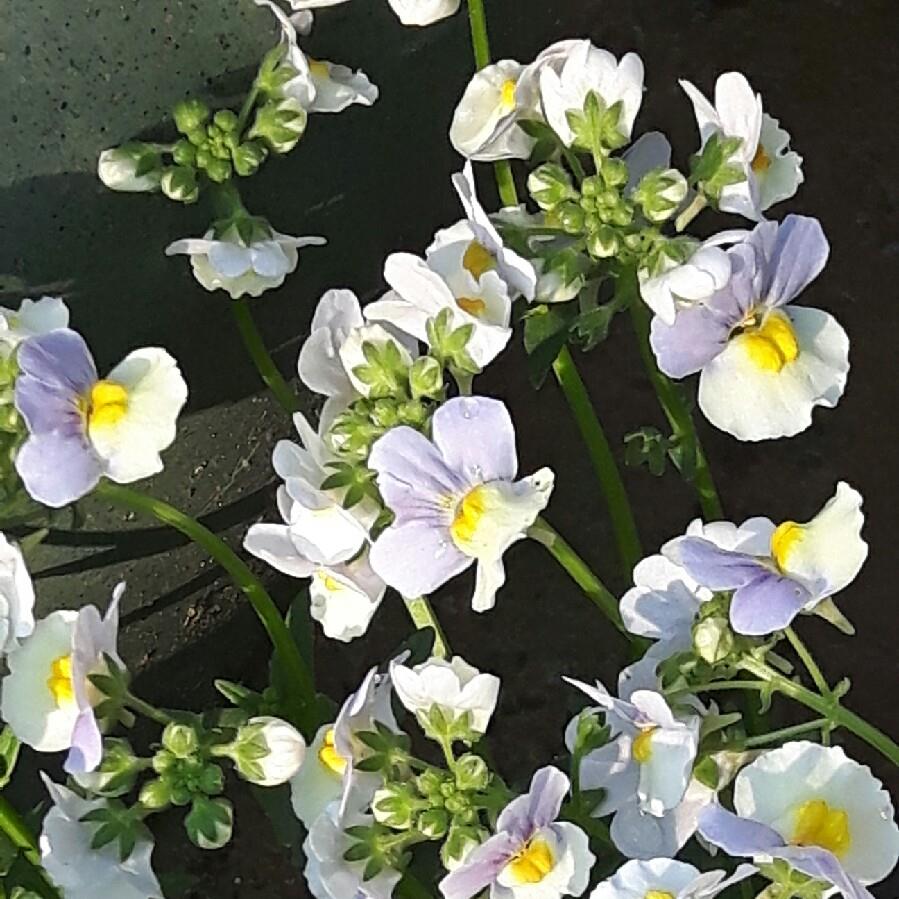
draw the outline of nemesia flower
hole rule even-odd
[[[483,161],[495,161],[501,159],[528,159],[535,143],[516,122],[522,110],[517,96],[517,84],[524,70],[520,63],[507,59],[486,66],[475,72],[455,110],[449,133],[450,140],[455,150],[470,160]]]
[[[385,867],[374,877],[367,880],[364,876],[366,861],[347,861],[344,856],[354,842],[346,833],[345,827],[370,826],[374,821],[372,816],[353,809],[346,813],[341,813],[337,803],[333,803],[311,824],[303,849],[307,861],[304,873],[310,893],[317,899],[389,899],[402,876],[400,872]]]
[[[496,833],[468,854],[461,863],[440,882],[439,886],[444,899],[469,899],[488,887],[490,899],[559,899],[563,896],[581,896],[587,888],[590,870],[595,860],[586,835],[577,825],[556,820],[569,787],[568,778],[558,769],[550,766],[538,770],[533,777],[528,793],[511,801],[500,814],[496,823]]]
[[[64,786],[54,783],[41,774],[54,804],[44,818],[39,842],[42,866],[67,899],[94,899],[98,894],[121,899],[163,899],[163,894],[151,866],[153,843],[147,836],[139,836],[128,858],[122,862],[116,840],[98,849],[93,849],[91,843],[99,824],[83,821],[85,815],[105,806],[104,800],[85,800]]]
[[[29,436],[16,455],[15,466],[30,496],[49,507],[61,507],[89,493],[104,475],[119,483],[129,483],[156,474],[164,468],[159,454],[175,439],[177,418],[187,398],[187,387],[174,359],[162,348],[144,348],[133,351],[103,379],[99,379],[92,356],[81,336],[72,330],[60,329],[23,341],[18,352],[19,375],[15,386],[15,403],[28,428]]]
[[[477,574],[472,606],[477,612],[491,608],[506,577],[501,557],[511,544],[522,538],[549,500],[554,476],[548,468],[516,482],[517,464],[514,429],[508,411],[500,401],[482,397],[457,397],[443,404],[432,416],[432,440],[406,426],[392,429],[374,444],[367,464],[378,473],[378,486],[387,506],[395,513],[395,520],[378,538],[371,549],[371,566],[384,581],[407,597],[429,594],[457,574],[477,562]]]
[[[899,860],[899,834],[890,797],[868,768],[848,758],[841,747],[827,747],[800,740],[765,753],[741,771],[735,780],[734,814],[716,805],[705,810],[700,817],[700,832],[704,838],[733,856],[748,856],[763,862],[775,858],[786,860],[795,870],[834,887],[847,899],[873,899],[864,885],[876,883],[888,876]]]
[[[747,79],[739,72],[728,72],[718,77],[715,88],[715,106],[711,104],[691,82],[682,80],[680,84],[693,104],[703,146],[714,133],[742,140],[730,161],[742,169],[746,180],[722,188],[718,206],[721,210],[742,215],[756,221],[764,219],[762,213],[776,203],[792,197],[804,179],[801,167],[802,159],[797,153],[788,151],[790,135],[779,126],[779,122],[763,112],[761,96],[754,93]]]
[[[459,7],[461,0],[388,0],[389,5],[404,25],[419,26],[427,26],[455,14]]]
[[[627,861],[612,877],[599,883],[591,894],[590,899],[669,899],[712,899],[729,887],[751,876],[757,871],[753,865],[740,865],[731,877],[724,870],[701,871],[690,864],[667,858],[648,859]]]
[[[244,778],[260,786],[273,787],[284,783],[293,778],[303,764],[306,751],[306,744],[301,734],[291,725],[282,719],[271,716],[257,716],[250,719],[238,732],[237,740],[253,741],[265,750],[265,754],[257,758],[251,758],[250,765],[238,764],[238,770]]]
[[[39,752],[70,750],[64,768],[70,773],[94,771],[102,758],[102,738],[93,708],[103,697],[89,681],[89,675],[103,673],[107,670],[104,656],[108,656],[121,666],[117,651],[118,603],[124,584],[116,588],[105,618],[92,606],[85,606],[77,611],[63,610],[54,612],[37,623],[32,634],[6,657],[9,673],[3,678],[0,714],[19,740]]]
[[[320,623],[326,636],[344,642],[349,642],[365,633],[386,592],[386,584],[372,571],[367,552],[363,552],[350,562],[328,567],[322,566],[314,570],[309,588],[311,617]]]
[[[666,325],[658,316],[652,320],[651,344],[661,370],[676,379],[701,371],[698,398],[700,408],[710,423],[742,440],[754,441],[794,435],[810,427],[814,406],[835,407],[844,390],[848,369],[848,337],[834,318],[822,310],[788,305],[822,271],[830,249],[818,220],[790,214],[781,225],[768,221],[757,226],[745,240],[728,250],[733,273],[727,285],[699,305],[679,310],[673,325]]]
[[[0,345],[8,351],[16,347],[27,338],[44,334],[54,330],[67,328],[69,323],[69,311],[65,303],[61,298],[45,296],[37,300],[23,299],[18,310],[14,310],[0,307]]]
[[[10,543],[4,534],[0,533],[0,659],[19,645],[19,641],[26,638],[33,632],[35,624],[33,611],[35,598],[33,584],[21,552],[17,545]]]
[[[811,521],[805,524],[788,521],[776,526],[769,519],[757,518],[745,522],[741,530],[752,532],[752,538],[733,548],[725,548],[699,535],[689,535],[675,539],[663,547],[663,554],[682,568],[701,585],[713,591],[735,590],[729,612],[735,632],[751,635],[764,635],[787,627],[800,611],[812,611],[823,600],[842,590],[854,580],[867,556],[868,548],[860,533],[864,520],[861,495],[844,482],[839,482],[834,495]]]
[[[234,226],[217,237],[211,228],[201,239],[188,238],[175,241],[166,248],[165,253],[169,256],[181,254],[189,256],[194,277],[208,292],[223,288],[234,300],[244,295],[257,296],[282,284],[288,274],[296,269],[299,257],[297,251],[301,247],[324,245],[327,241],[321,237],[294,237],[266,228],[248,246],[242,239]]]
[[[610,52],[597,48],[587,39],[575,42],[566,49],[565,60],[559,71],[552,65],[543,65],[539,75],[539,88],[543,112],[547,122],[566,146],[571,146],[575,138],[567,118],[567,113],[572,110],[580,112],[590,92],[596,92],[608,108],[620,100],[622,108],[619,126],[624,137],[630,139],[634,121],[642,101],[644,70],[642,60],[633,51],[624,55],[619,62]]]
[[[468,713],[471,730],[481,734],[485,733],[497,702],[500,685],[500,678],[488,673],[482,673],[458,656],[454,656],[450,661],[434,657],[412,668],[397,662],[391,663],[390,674],[397,696],[406,709],[414,714],[427,714],[433,706],[438,706],[449,721],[454,721]]]
[[[330,804],[340,799],[343,791],[343,778],[347,765],[347,760],[337,753],[334,743],[334,722],[321,726],[310,744],[299,769],[291,779],[291,803],[295,814],[308,830]]]

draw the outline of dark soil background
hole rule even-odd
[[[718,72],[743,70],[805,157],[806,182],[795,199],[772,210],[779,218],[791,210],[819,216],[832,243],[831,261],[802,302],[834,312],[851,336],[853,372],[838,410],[818,413],[813,429],[791,440],[747,445],[704,426],[702,432],[729,518],[808,519],[844,478],[865,494],[871,559],[840,605],[859,629],[853,640],[810,618],[801,625],[831,679],[852,678],[851,707],[897,736],[895,570],[896,439],[899,242],[895,229],[899,15],[887,0],[630,0],[487,0],[494,56],[527,60],[558,38],[585,36],[619,54],[636,49],[647,64],[647,92],[636,130],[666,130],[682,164],[697,142],[691,106],[676,84],[684,76],[709,92]],[[236,99],[276,35],[268,15],[248,1],[7,0],[0,23],[0,112],[7,152],[0,161],[0,263],[4,301],[53,291],[65,295],[103,370],[135,346],[162,343],[181,361],[192,395],[178,440],[150,491],[187,509],[237,545],[249,522],[274,514],[270,448],[291,429],[262,391],[230,321],[224,294],[207,294],[193,281],[186,261],[162,256],[168,241],[204,231],[208,215],[155,198],[106,192],[93,173],[99,151],[138,134],[166,134],[165,111],[185,93]],[[393,250],[423,251],[435,229],[460,217],[448,176],[462,166],[446,140],[447,124],[471,70],[465,14],[423,30],[402,28],[383,0],[359,0],[321,13],[306,46],[311,55],[362,67],[383,92],[375,107],[312,117],[301,146],[285,160],[273,161],[244,188],[247,205],[287,233],[327,235],[328,247],[304,251],[298,272],[254,304],[257,317],[283,371],[291,373],[317,299],[330,286],[350,286],[365,300],[380,292],[382,259]],[[216,569],[177,537],[88,500],[84,529],[54,529],[36,559],[41,610],[105,601],[117,580],[127,579],[123,652],[145,694],[161,703],[198,708],[212,700],[214,676],[264,681],[267,645],[252,615]],[[471,582],[463,576],[435,598],[454,650],[503,678],[504,688],[491,739],[507,779],[522,781],[561,750],[561,728],[580,702],[559,680],[561,674],[612,681],[623,660],[621,643],[540,547],[520,544],[508,555],[509,583],[493,612],[477,617],[468,607]],[[515,345],[478,381],[478,389],[508,402],[518,427],[523,472],[550,464],[559,477],[548,517],[619,592],[611,529],[576,431],[553,384],[535,394],[527,382],[522,350]],[[268,820],[247,793],[239,793],[235,840],[217,854],[179,847],[176,815],[161,823],[157,867],[182,896],[252,899],[307,896],[294,861],[275,847]],[[627,320],[620,319],[607,343],[578,361],[613,444],[641,425],[663,423],[638,360]],[[409,628],[401,603],[389,596],[366,637],[347,646],[316,639],[316,665],[322,689],[339,699],[402,640]],[[625,473],[647,553],[683,530],[698,510],[690,490],[672,473],[659,480],[640,470]],[[839,739],[899,794],[899,780],[884,760],[847,735]],[[285,606],[298,586],[266,570],[263,574]],[[38,795],[33,776],[21,774],[15,793],[22,800]],[[874,888],[881,899],[897,896],[899,879]],[[494,196],[487,168],[479,172],[484,199]],[[711,232],[723,224],[708,216],[698,226]]]

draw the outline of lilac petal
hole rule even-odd
[[[52,387],[58,387],[61,391],[80,395],[87,391],[98,379],[93,359],[83,338],[76,332],[69,329],[60,329],[28,339],[19,347],[18,362],[21,373],[34,378]]]
[[[759,576],[770,572],[757,557],[744,553],[725,550],[704,538],[688,536],[674,539],[663,547],[663,555],[685,569],[689,575],[701,585],[713,590],[729,590],[739,588],[756,580]]]
[[[758,578],[738,588],[733,597],[730,610],[731,624],[737,633],[754,636],[766,635],[789,626],[793,619],[813,597],[802,585],[793,580],[771,572],[763,572]]]
[[[773,850],[770,855],[787,860],[794,869],[812,878],[833,884],[845,899],[874,899],[873,894],[854,878],[845,871],[836,857],[828,851],[817,847],[789,846]]]
[[[441,500],[458,493],[466,486],[460,477],[447,465],[437,447],[421,434],[409,427],[401,426],[390,430],[374,444],[367,464],[379,474],[378,483],[387,504],[400,518],[403,514],[408,497],[433,501],[438,507]],[[398,484],[406,485],[411,490],[391,490]]]
[[[779,306],[791,301],[820,274],[826,263],[829,255],[829,245],[819,221],[810,217],[789,215],[779,227],[771,257],[768,263],[764,298],[769,306]]]
[[[371,548],[370,563],[373,570],[385,583],[397,590],[405,597],[415,597],[430,593],[470,566],[474,560],[460,551],[453,542],[447,528],[424,521],[411,521],[404,524],[390,526],[380,535]]]
[[[20,449],[15,460],[15,465],[27,491],[36,501],[53,508],[59,508],[89,493],[97,484],[102,473],[102,465],[83,435],[71,436],[64,434],[48,433],[30,437]]]
[[[784,840],[777,831],[757,821],[740,817],[716,804],[704,808],[699,816],[698,831],[706,840],[722,849],[729,855],[737,857],[770,854],[775,850],[784,847]]]
[[[507,805],[497,820],[496,831],[504,831],[510,834],[520,842],[525,842],[539,829],[546,827],[557,819],[562,803],[570,788],[569,778],[561,771],[553,766],[547,766],[538,770],[533,776],[528,793],[515,799]]]
[[[671,378],[682,378],[699,371],[723,351],[729,336],[731,325],[708,307],[704,305],[679,311],[673,325],[666,325],[658,316],[654,317],[651,325],[650,342],[660,369]]]
[[[30,433],[39,435],[57,432],[73,435],[85,433],[85,421],[78,404],[79,394],[54,384],[49,384],[29,375],[21,374],[16,381],[15,390],[15,405],[25,421]]]
[[[517,459],[514,428],[507,408],[501,401],[485,397],[458,397],[448,401],[436,411],[432,419],[433,442],[440,451],[447,465],[472,485],[497,480],[513,480],[517,473]]]
[[[87,773],[95,770],[101,762],[103,753],[102,738],[92,707],[88,707],[81,710],[74,727],[72,737],[72,744],[64,765],[64,770],[68,773]]]
[[[521,848],[521,844],[510,835],[502,832],[491,837],[480,846],[473,850],[461,865],[441,880],[439,887],[444,899],[469,899],[494,883],[500,873],[517,851]]]

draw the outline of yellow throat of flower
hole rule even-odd
[[[474,317],[479,318],[483,316],[486,310],[486,304],[482,299],[467,297],[458,297],[456,301],[457,306]]]
[[[643,764],[649,761],[652,755],[652,739],[653,733],[658,729],[655,727],[649,727],[644,729],[633,739],[631,750],[633,759],[639,763]]]
[[[756,324],[752,321],[743,327],[745,328],[735,339],[741,341],[750,359],[758,368],[776,373],[781,371],[785,366],[798,358],[800,350],[797,338],[791,322],[785,314],[777,310],[766,313],[760,324]]]
[[[471,541],[487,509],[486,496],[486,489],[484,485],[480,485],[469,491],[458,504],[450,529],[453,538],[457,545],[465,545]]]
[[[650,890],[645,894],[644,899],[675,899],[675,895],[668,891]]]
[[[805,535],[803,526],[791,521],[785,521],[777,527],[771,537],[771,555],[780,570],[785,571],[788,566],[788,560],[792,551]]]
[[[492,254],[481,244],[477,241],[471,241],[466,249],[462,259],[462,266],[478,281],[484,273],[495,268],[496,262]]]
[[[318,574],[321,584],[328,593],[335,593],[340,591],[343,587],[342,583],[323,570],[319,570]]]
[[[127,411],[128,405],[128,390],[120,384],[107,380],[100,380],[93,385],[84,403],[84,409],[87,419],[89,428],[101,428],[115,425],[123,418]]]
[[[764,174],[770,167],[772,163],[771,157],[767,153],[763,145],[759,143],[757,150],[751,162],[751,169],[757,174]]]
[[[504,110],[509,111],[515,108],[516,102],[515,95],[517,82],[513,79],[508,79],[503,82],[500,91],[500,105]]]
[[[508,865],[509,872],[514,880],[520,884],[533,884],[540,883],[553,868],[555,863],[552,847],[544,840],[538,838],[528,842],[522,850],[512,858]]]
[[[329,69],[326,63],[317,60],[307,59],[311,74],[318,78],[327,79],[329,76]]]
[[[334,729],[330,728],[325,734],[323,743],[318,753],[318,757],[323,766],[335,775],[342,776],[347,766],[347,762],[337,751],[335,747],[335,736]]]
[[[817,799],[807,801],[800,806],[795,815],[795,822],[791,844],[801,846],[816,846],[827,850],[839,857],[849,849],[851,842],[848,814],[844,810],[832,807],[824,800]]]
[[[55,702],[58,707],[74,702],[75,694],[72,673],[72,659],[71,654],[59,657],[52,662],[50,668],[50,674],[46,682],[49,690],[53,697]]]

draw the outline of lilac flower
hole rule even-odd
[[[547,502],[553,485],[553,473],[547,468],[516,482],[517,464],[514,429],[507,408],[499,401],[482,397],[459,397],[446,402],[432,417],[432,440],[406,426],[392,429],[375,443],[367,464],[378,473],[378,486],[387,506],[395,513],[395,521],[374,542],[370,558],[373,569],[388,584],[407,597],[429,594],[476,561],[477,576],[472,605],[477,612],[490,609],[506,577],[501,557],[511,544],[523,537]]]
[[[864,520],[861,495],[844,482],[840,482],[834,495],[811,521],[805,524],[788,521],[776,526],[768,518],[751,519],[741,529],[752,529],[753,539],[730,549],[701,536],[678,537],[663,547],[663,555],[686,571],[698,584],[713,591],[734,591],[730,609],[731,624],[736,632],[749,635],[764,635],[787,627],[800,611],[813,611],[822,601],[843,589],[854,580],[867,556],[868,547],[860,535]]]
[[[576,825],[556,820],[569,787],[569,780],[559,769],[549,766],[535,772],[528,793],[509,803],[497,819],[495,834],[469,853],[458,867],[444,877],[439,886],[444,899],[469,899],[489,887],[491,899],[514,899],[534,896],[533,887],[540,884],[540,896],[549,899],[566,895],[579,896],[587,889],[590,869],[596,859],[590,851],[586,834]]]
[[[175,438],[177,417],[187,398],[187,387],[174,359],[162,348],[146,348],[133,351],[103,379],[99,379],[92,357],[82,337],[70,329],[59,329],[24,341],[18,352],[19,375],[15,387],[15,405],[25,421],[30,434],[14,461],[27,491],[35,500],[51,507],[61,507],[89,493],[104,475],[119,483],[129,483],[162,471],[161,453]]]
[[[754,441],[794,435],[810,427],[814,406],[835,407],[844,390],[848,371],[848,338],[842,328],[830,314],[813,308],[787,307],[822,270],[830,250],[818,220],[791,214],[782,224],[763,222],[744,240],[727,251],[733,272],[727,285],[700,303],[678,311],[673,324],[667,324],[657,315],[652,321],[651,342],[660,368],[669,376],[679,379],[701,371],[698,402],[710,423],[742,440]]]

